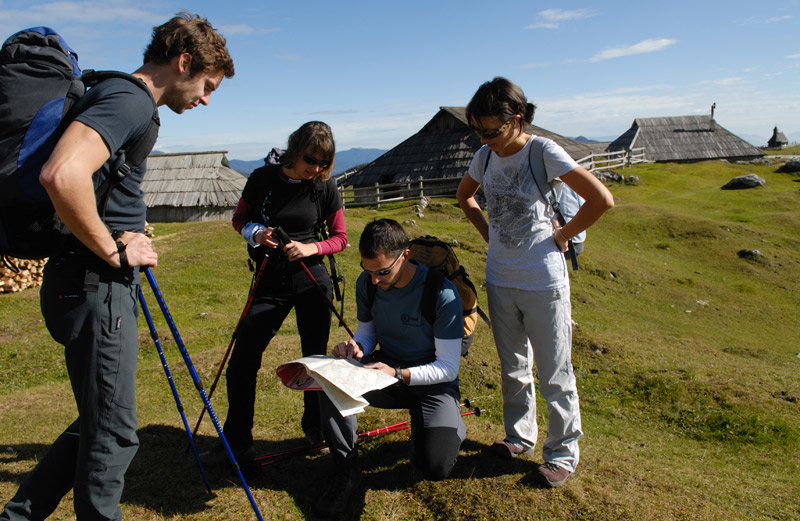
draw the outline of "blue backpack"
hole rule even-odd
[[[0,49],[0,255],[34,259],[47,257],[63,245],[68,232],[55,214],[46,192],[39,182],[40,171],[63,132],[76,115],[70,110],[87,89],[108,78],[124,78],[149,91],[140,79],[125,73],[114,71],[80,71],[77,55],[58,33],[48,27],[37,27],[18,32],[7,39]],[[102,214],[110,191],[134,168],[143,162],[151,151],[157,138],[159,126],[158,114],[154,103],[154,111],[149,128],[140,138],[125,144],[124,149],[112,153],[111,175],[101,183],[97,190],[99,205],[98,212]]]

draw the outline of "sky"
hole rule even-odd
[[[225,36],[237,71],[233,78],[224,80],[207,107],[198,107],[179,116],[161,107],[162,126],[156,149],[163,152],[226,150],[230,159],[252,160],[263,157],[273,146],[284,147],[289,134],[307,120],[323,120],[332,126],[337,148],[392,148],[418,131],[444,106],[465,106],[481,83],[503,75],[523,88],[529,100],[537,105],[534,124],[565,136],[612,140],[629,128],[635,118],[708,114],[716,102],[715,118],[720,125],[756,145],[765,145],[776,125],[792,143],[800,141],[800,0],[777,0],[770,3],[736,0],[562,2],[521,0],[513,2],[405,0],[395,2],[306,0],[299,2],[220,0],[197,1],[117,0],[0,0],[0,40],[26,27],[43,25],[55,28],[78,53],[82,68],[132,70],[139,67],[153,28],[183,9],[205,16]]]

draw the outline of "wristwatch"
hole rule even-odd
[[[402,369],[400,367],[396,367],[395,370],[395,376],[398,381],[402,384],[405,384],[402,373]]]

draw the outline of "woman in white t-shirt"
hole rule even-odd
[[[535,362],[540,391],[548,406],[548,428],[543,450],[544,463],[535,470],[535,477],[546,486],[559,487],[574,472],[579,460],[578,441],[582,435],[577,390],[571,362],[571,311],[569,282],[564,254],[569,239],[586,229],[613,205],[613,197],[606,187],[588,171],[581,167],[554,141],[528,134],[524,128],[532,122],[535,106],[528,102],[522,90],[505,78],[498,77],[481,85],[466,108],[467,120],[484,145],[476,154],[458,189],[457,198],[464,213],[489,244],[486,271],[488,303],[493,323],[493,334],[501,364],[505,438],[494,443],[491,449],[503,456],[512,457],[532,450],[537,440],[534,382],[532,371]],[[560,228],[534,181],[532,170],[543,163],[549,183],[557,178],[587,200],[572,220]],[[475,199],[475,194],[483,184],[488,214],[488,223]]]

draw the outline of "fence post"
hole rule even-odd
[[[375,198],[376,208],[380,208],[380,186],[378,182],[374,183],[375,189]]]

